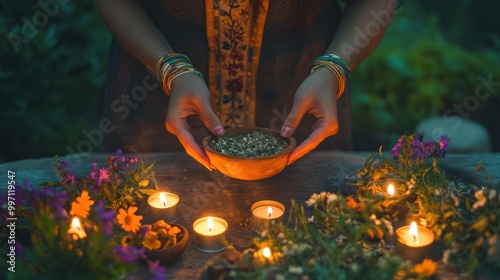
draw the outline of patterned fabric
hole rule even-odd
[[[258,66],[264,28],[269,1],[262,1],[262,5],[255,24],[252,29],[252,11],[248,0],[206,0],[207,37],[210,50],[209,65],[209,88],[212,95],[212,105],[215,112],[220,118],[225,127],[255,126],[255,82]]]

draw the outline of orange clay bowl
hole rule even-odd
[[[210,147],[210,143],[215,140],[218,136],[210,135],[204,138],[202,142],[203,147],[212,165],[223,174],[232,178],[243,180],[259,180],[271,177],[281,172],[286,166],[289,155],[296,146],[296,140],[292,137],[283,139],[288,143],[288,147],[282,151],[268,156],[256,157],[248,157],[234,156],[221,153]],[[257,130],[263,133],[270,133],[277,137],[281,137],[279,132],[268,128],[250,127],[242,127],[238,128],[229,128],[225,130],[224,136],[233,136],[250,133]]]

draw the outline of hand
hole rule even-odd
[[[168,131],[177,137],[187,153],[210,170],[213,169],[207,156],[195,139],[194,135],[201,137],[197,130],[201,128],[207,135],[207,131],[202,127],[201,123],[213,134],[220,136],[224,134],[224,129],[219,119],[210,107],[210,93],[203,79],[192,73],[187,73],[176,78],[172,81],[171,86],[170,99],[165,124]]]
[[[315,116],[317,120],[313,126],[310,136],[293,150],[288,159],[288,166],[295,161],[317,147],[326,138],[337,133],[338,129],[336,94],[338,87],[338,83],[333,73],[325,68],[319,68],[309,75],[303,82],[297,90],[295,94],[293,106],[291,111],[284,123],[281,130],[281,136],[288,138],[292,135],[306,113]]]

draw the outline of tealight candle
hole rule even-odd
[[[193,227],[195,234],[195,245],[199,250],[207,252],[219,252],[225,248],[225,237],[226,231],[228,227],[228,223],[224,219],[216,217],[204,217],[197,220],[193,223]]]
[[[166,192],[158,192],[151,195],[148,199],[148,203],[150,206],[150,212],[151,216],[155,221],[162,219],[168,222],[175,222],[180,218],[178,205],[180,200],[178,195],[172,193]]]
[[[389,195],[389,197],[393,197],[395,193],[395,189],[393,184],[389,184],[387,188],[387,192]]]
[[[429,229],[422,226],[418,226],[414,221],[408,226],[404,226],[396,230],[397,240],[397,249],[402,258],[413,261],[415,263],[419,263],[425,258],[430,256],[432,245],[435,239],[434,233]]]
[[[271,223],[275,222],[280,221],[285,211],[285,206],[277,201],[267,200],[263,200],[255,203],[251,206],[252,216],[252,226],[255,231],[260,231],[266,227]]]
[[[84,230],[81,225],[80,221],[78,217],[74,217],[68,230],[68,233],[71,237],[72,235],[73,240],[80,239],[82,239],[86,237],[86,234]]]

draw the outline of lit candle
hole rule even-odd
[[[86,234],[84,230],[81,225],[80,221],[78,217],[74,217],[68,230],[68,234],[70,234],[74,240],[78,239],[82,239],[86,237]]]
[[[265,247],[262,252],[263,256],[267,259],[270,259],[272,254],[271,255],[271,251],[269,247]]]
[[[422,226],[418,226],[414,221],[408,226],[404,226],[396,230],[397,240],[397,249],[402,258],[410,260],[416,263],[420,262],[425,258],[429,257],[432,249],[432,244],[435,239],[434,233],[429,229]]]
[[[166,192],[158,192],[151,195],[148,199],[148,203],[150,206],[150,215],[154,220],[154,221],[163,219],[167,222],[174,222],[178,220],[180,216],[179,211],[178,205],[180,200],[178,195],[172,193]]]
[[[259,232],[270,224],[275,222],[280,221],[285,211],[285,206],[278,202],[270,200],[263,200],[257,202],[253,204],[251,208],[252,214],[252,225],[253,229]]]
[[[389,184],[387,188],[387,192],[391,198],[395,193],[395,189],[393,184]]]
[[[228,227],[228,223],[224,219],[216,217],[204,217],[197,220],[193,223],[193,227],[195,234],[195,245],[199,250],[207,252],[217,252],[223,250],[225,247],[225,237],[226,231]]]

